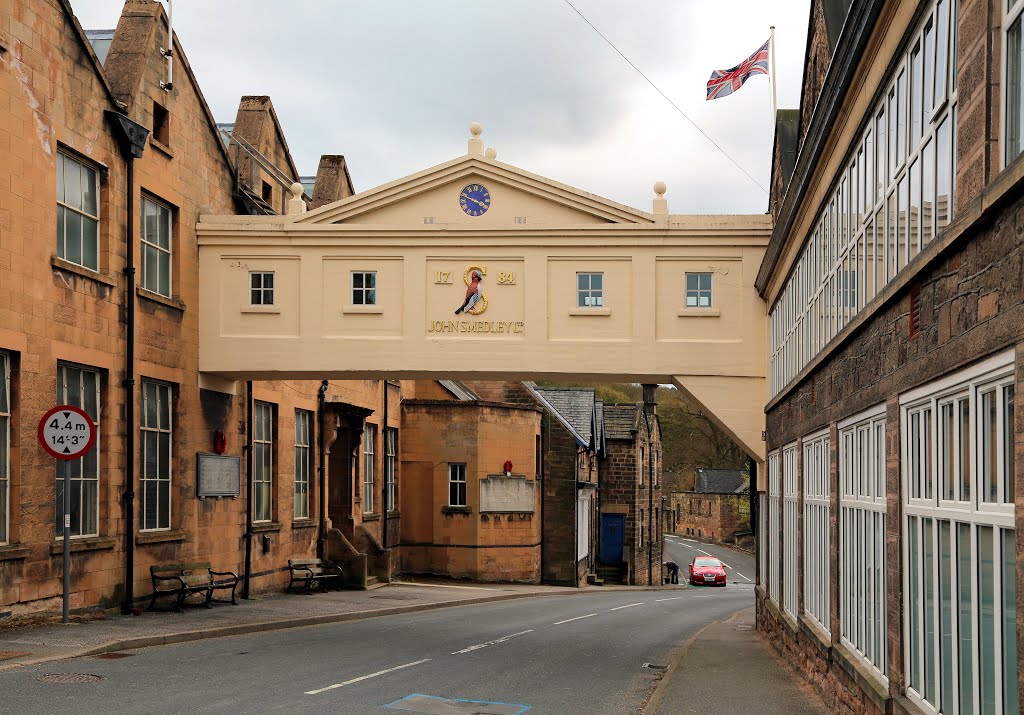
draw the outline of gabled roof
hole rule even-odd
[[[117,99],[103,70],[103,62],[98,58],[90,40],[75,15],[69,0],[60,0],[61,7],[73,30],[83,50],[88,57],[94,71],[95,75],[112,106],[120,110],[124,109],[125,105]]]
[[[722,469],[700,468],[696,469],[694,491],[698,493],[721,494],[731,494],[740,493],[747,488],[743,472],[738,469]]]
[[[640,403],[635,404],[604,404],[605,435],[608,440],[634,440],[639,430]]]
[[[293,180],[297,180],[300,175],[293,159],[277,114],[270,97],[266,95],[248,95],[241,98],[232,130],[232,135],[238,135],[264,154],[263,140],[279,141]]]
[[[653,215],[606,199],[481,155],[467,154],[455,159],[296,216],[293,221],[299,223],[324,224],[345,222],[365,213],[378,210],[469,177],[475,177],[479,180],[492,181],[573,210],[590,215],[594,219],[610,223],[643,224],[656,223]]]
[[[477,394],[466,385],[460,381],[446,380],[439,380],[439,384],[461,401],[477,401],[481,399]]]
[[[588,388],[553,388],[539,387],[531,382],[523,382],[524,386],[532,393],[546,411],[556,418],[572,434],[580,446],[597,450],[599,446],[594,439],[595,390]]]

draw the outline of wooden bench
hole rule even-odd
[[[149,609],[153,609],[159,596],[176,596],[176,610],[181,611],[188,596],[198,593],[205,593],[204,607],[210,608],[213,601],[238,605],[235,594],[239,578],[234,572],[215,572],[209,562],[193,562],[150,566],[153,591]],[[214,590],[231,590],[231,601],[213,598]]]
[[[304,593],[310,594],[313,584],[317,584],[320,592],[327,592],[326,583],[332,579],[336,579],[341,576],[340,571],[333,573],[326,571],[320,558],[299,560],[289,559],[288,564],[290,572],[290,581],[286,591],[291,591],[295,583],[304,584]]]

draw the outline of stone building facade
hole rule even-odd
[[[879,0],[850,4],[828,68],[805,74],[797,161],[774,205],[775,231],[756,283],[771,308],[771,399],[767,406],[768,474],[759,498],[758,627],[772,645],[804,672],[833,711],[848,713],[1018,713],[1021,705],[1023,566],[1024,422],[1018,402],[1024,380],[1024,247],[1019,229],[1024,213],[1024,165],[1021,160],[1020,4],[980,0],[898,3]],[[832,4],[814,0],[809,49],[822,42],[819,17]]]
[[[698,469],[695,478],[694,491],[672,492],[670,496],[670,522],[665,529],[674,533],[695,537],[700,540],[719,543],[736,543],[736,533],[750,531],[749,486],[740,470],[728,469]]]

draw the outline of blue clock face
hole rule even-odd
[[[459,198],[461,208],[468,216],[479,216],[485,213],[488,209],[491,201],[491,197],[488,191],[483,185],[477,184],[470,184],[463,189]]]

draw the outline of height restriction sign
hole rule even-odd
[[[96,428],[90,416],[79,407],[68,405],[60,405],[49,410],[40,421],[38,431],[39,440],[44,449],[52,456],[59,459],[68,460],[76,459],[84,455],[94,444],[96,436]]]

